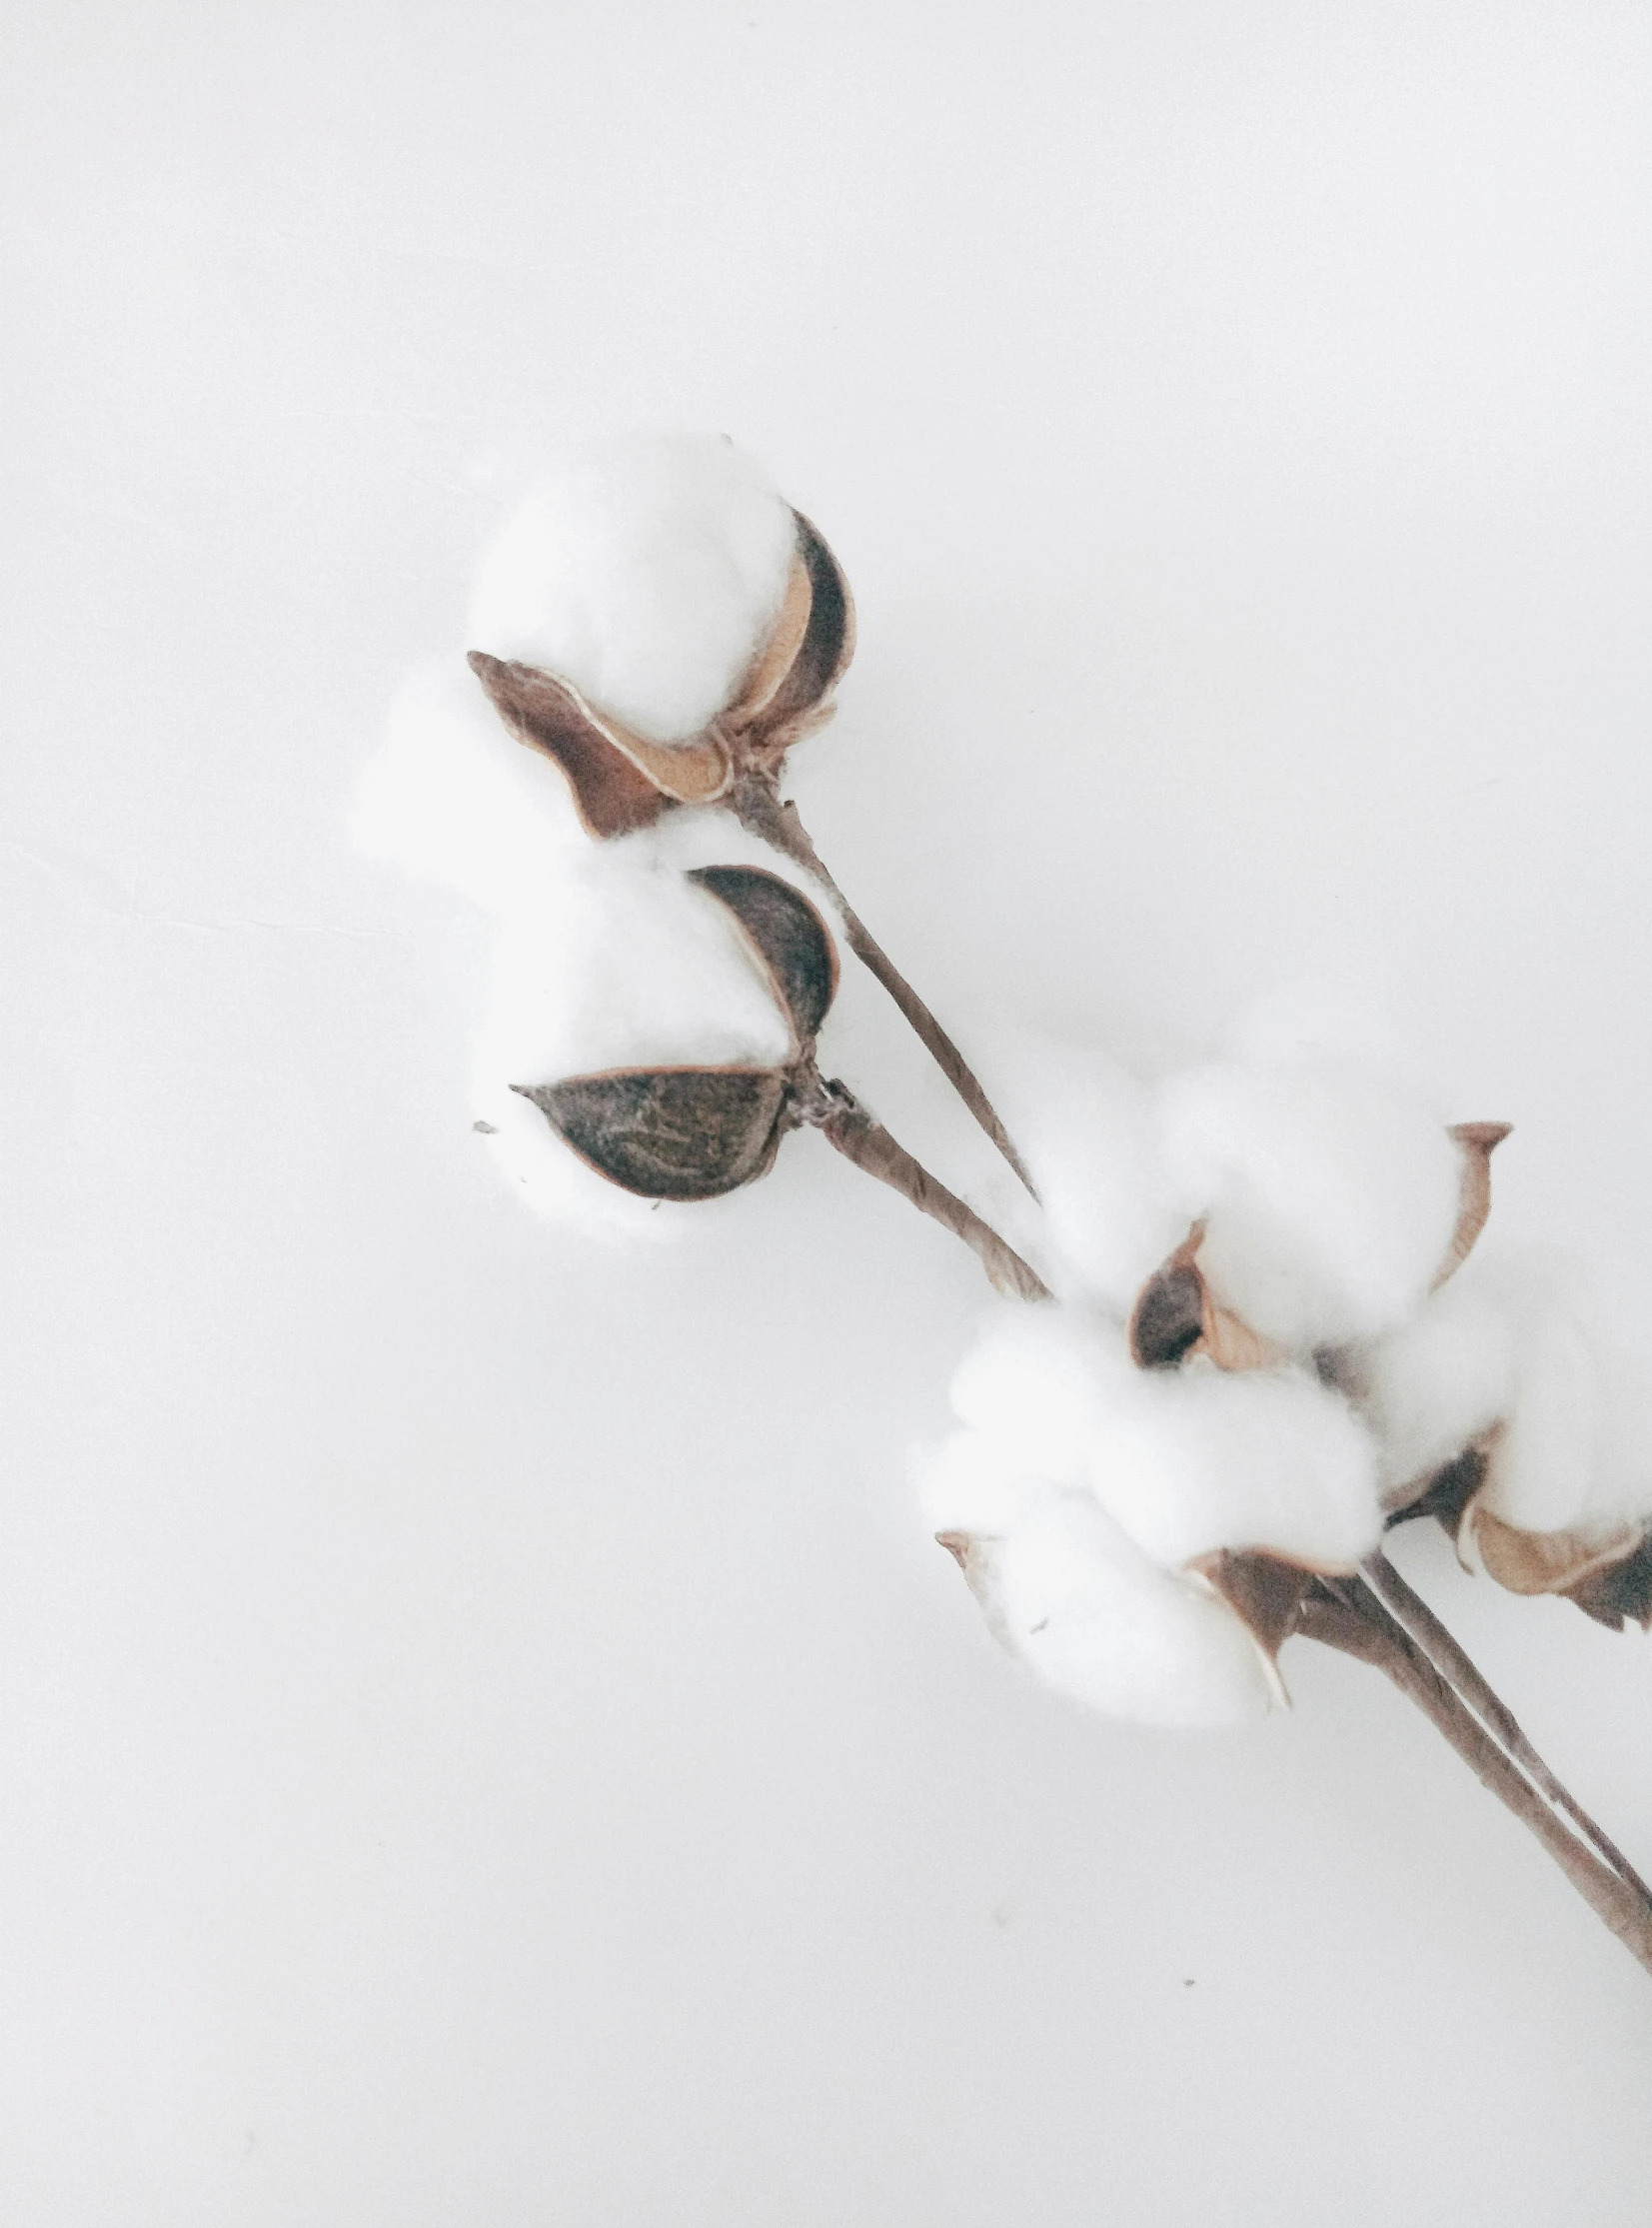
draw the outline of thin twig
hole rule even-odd
[[[1363,1566],[1369,1582],[1444,1678],[1477,1714],[1537,1787],[1570,1819],[1618,1875],[1652,1907],[1652,1890],[1614,1843],[1561,1782],[1529,1740],[1513,1714],[1441,1620],[1379,1548]]]
[[[895,1189],[926,1214],[961,1238],[978,1255],[994,1288],[1006,1298],[1028,1301],[1048,1299],[1051,1295],[1043,1281],[991,1226],[920,1164],[837,1080],[823,1080],[812,1067],[801,1080],[792,1101],[795,1119],[816,1127],[850,1161]]]
[[[1652,1971],[1652,1905],[1584,1844],[1521,1770],[1498,1745],[1418,1645],[1363,1579],[1319,1579],[1304,1600],[1298,1629],[1302,1634],[1376,1665],[1429,1718],[1486,1787],[1533,1833],[1599,1917],[1648,1971]]]
[[[838,907],[849,946],[881,985],[959,1095],[967,1109],[1034,1198],[1038,1196],[1030,1175],[1002,1121],[960,1052],[846,902],[803,826],[795,805],[781,800],[773,777],[751,768],[739,776],[727,802],[745,827],[780,850],[819,882]]]

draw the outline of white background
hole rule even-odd
[[[671,420],[730,431],[826,529],[857,588],[862,644],[836,726],[797,763],[808,819],[852,897],[962,1036],[1009,1013],[1064,1020],[1143,1060],[1200,1048],[1243,1000],[1307,970],[1388,1007],[1463,1115],[1518,1122],[1496,1166],[1502,1223],[1635,1263],[1652,1231],[1648,478],[1652,462],[1652,15],[1637,5],[12,5],[4,34],[4,1286],[9,1436],[0,1567],[0,2188],[25,2227],[925,2228],[1645,2221],[1652,2154],[1652,1989],[1541,1855],[1373,1674],[1295,1645],[1295,1712],[1246,1737],[1176,1738],[1093,1721],[1015,1678],[919,1520],[904,1474],[979,1304],[974,1263],[806,1138],[738,1209],[643,1259],[537,1226],[498,1187],[464,1105],[486,937],[464,905],[352,854],[343,823],[392,691],[421,659],[459,656],[473,556],[555,437]],[[1459,1577],[1438,1537],[1401,1550],[1584,1797],[1652,1864],[1652,1651]]]

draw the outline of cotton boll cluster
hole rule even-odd
[[[398,696],[385,745],[362,777],[352,829],[363,849],[451,885],[490,914],[495,924],[493,983],[473,1057],[472,1112],[508,1181],[540,1212],[600,1227],[657,1231],[680,1210],[652,1208],[586,1169],[554,1133],[543,1113],[511,1088],[619,1067],[776,1063],[789,1051],[788,1026],[726,908],[683,876],[701,849],[718,858],[768,850],[717,819],[723,843],[694,827],[711,816],[684,812],[656,829],[599,849],[580,828],[562,773],[509,734],[466,674],[457,679],[420,677]]]
[[[555,673],[647,741],[669,742],[694,736],[731,702],[780,610],[798,546],[795,516],[755,462],[719,436],[684,434],[633,437],[568,455],[512,518],[483,559],[471,608],[471,647]]]
[[[1232,1376],[1201,1359],[1177,1371],[1139,1370],[1116,1321],[1075,1308],[1043,1306],[992,1322],[953,1380],[952,1404],[964,1427],[920,1466],[920,1487],[936,1528],[967,1540],[966,1566],[1009,1645],[1045,1676],[1105,1709],[1162,1722],[1216,1722],[1253,1713],[1275,1689],[1270,1657],[1194,1566],[1223,1549],[1266,1552],[1311,1568],[1350,1570],[1378,1541],[1382,1523],[1374,1443],[1345,1400],[1294,1364]],[[1058,1595],[1047,1627],[1025,1611]]]

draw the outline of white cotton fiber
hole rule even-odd
[[[1528,1254],[1479,1263],[1484,1280],[1510,1324],[1514,1352],[1512,1397],[1494,1446],[1483,1502],[1492,1513],[1522,1530],[1610,1530],[1652,1514],[1652,1314],[1644,1291],[1617,1277],[1611,1284],[1587,1277],[1575,1263],[1552,1255]]]
[[[494,981],[473,1056],[472,1114],[511,1187],[546,1215],[604,1226],[661,1228],[683,1210],[634,1199],[584,1166],[555,1133],[542,1111],[510,1089],[621,1066],[784,1062],[791,1046],[786,1019],[728,910],[679,871],[678,860],[742,859],[761,849],[719,814],[680,812],[629,839],[598,845],[581,829],[560,769],[509,734],[469,672],[416,678],[396,699],[386,744],[363,774],[352,829],[362,848],[449,883],[495,918]]]
[[[914,1456],[912,1471],[926,1521],[935,1532],[996,1533],[1005,1531],[1030,1498],[1048,1490],[1052,1480],[1015,1449],[972,1429],[965,1429]]]
[[[391,708],[386,741],[361,777],[351,824],[353,839],[369,855],[393,860],[417,875],[443,880],[494,914],[532,913],[557,900],[560,885],[591,851],[562,772],[546,757],[525,747],[508,731],[468,670],[458,660],[443,668],[418,672],[399,692]]]
[[[1446,1255],[1459,1211],[1463,1157],[1433,1109],[1414,1091],[1361,1064],[1328,1056],[1272,1063],[1253,1061],[1209,1067],[1169,1080],[1160,1096],[1166,1154],[1187,1219],[1204,1218],[1208,1229],[1198,1259],[1217,1300],[1266,1337],[1296,1352],[1374,1334],[1400,1321],[1419,1304]]]
[[[1073,1309],[1043,1305],[994,1313],[952,1380],[953,1409],[997,1456],[1002,1469],[1032,1472],[1059,1485],[1084,1485],[1153,1559],[1172,1568],[1221,1547],[1266,1549],[1326,1568],[1352,1568],[1375,1543],[1381,1530],[1376,1448],[1345,1400],[1298,1366],[1229,1374],[1200,1358],[1169,1372],[1135,1368],[1120,1324]]]
[[[1117,1326],[1069,1308],[1042,1305],[1005,1307],[990,1317],[976,1343],[954,1374],[950,1392],[954,1411],[965,1424],[1012,1452],[1044,1477],[1065,1484],[1083,1479],[1094,1434],[1136,1377]]]
[[[1192,1727],[1226,1725],[1264,1717],[1280,1696],[1276,1675],[1247,1629],[1227,1605],[1194,1582],[1156,1568],[1091,1499],[1073,1493],[1045,1493],[1029,1504],[1001,1537],[980,1543],[971,1557],[988,1622],[1005,1644],[1045,1682],[1099,1712],[1162,1726]]]
[[[484,557],[471,605],[471,647],[539,667],[571,682],[592,704],[655,743],[687,739],[730,704],[780,612],[797,546],[794,515],[756,463],[718,435],[666,434],[632,437],[568,456],[515,514]]]
[[[1140,1372],[1121,1392],[1091,1437],[1087,1453],[1089,1483],[1097,1498],[1153,1559],[1173,1567],[1221,1547],[1263,1549],[1316,1567],[1350,1569],[1378,1542],[1381,1526],[1375,1446],[1345,1401],[1297,1366],[1228,1374],[1201,1357],[1172,1372]]]
[[[473,1112],[494,1128],[489,1143],[508,1175],[540,1209],[555,1215],[593,1195],[582,1181],[572,1190],[563,1162],[571,1157],[542,1113],[511,1090],[620,1067],[781,1063],[789,1056],[789,1025],[728,913],[710,894],[623,844],[588,853],[560,884],[557,906],[499,926],[489,1007],[473,1056]]]
[[[1425,1301],[1413,1319],[1350,1351],[1347,1362],[1357,1385],[1356,1406],[1379,1447],[1380,1479],[1385,1498],[1413,1485],[1419,1487],[1509,1411],[1515,1382],[1516,1342],[1512,1318],[1471,1264]]]
[[[1043,1203],[1045,1225],[1056,1256],[1052,1269],[1064,1293],[1083,1293],[1126,1316],[1140,1287],[1187,1233],[1188,1217],[1169,1180],[1158,1133],[1154,1099],[1147,1087],[1090,1048],[1027,1034],[1005,1043],[993,1099],[1021,1151]]]
[[[1515,1397],[1494,1450],[1484,1504],[1505,1521],[1522,1529],[1547,1530],[1572,1526],[1583,1514],[1596,1466],[1600,1425],[1600,1390],[1594,1352],[1583,1325],[1558,1304],[1530,1317],[1520,1328]]]

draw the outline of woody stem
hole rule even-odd
[[[1004,1297],[1026,1301],[1048,1299],[1051,1295],[1039,1276],[996,1231],[907,1152],[838,1080],[823,1080],[812,1065],[799,1077],[792,1104],[793,1119],[820,1129],[833,1147],[856,1165],[896,1190],[922,1211],[964,1241],[976,1253],[995,1289]]]
[[[1615,1873],[1652,1908],[1652,1891],[1618,1848],[1570,1793],[1531,1743],[1514,1716],[1439,1617],[1378,1548],[1363,1566],[1368,1582],[1413,1641],[1543,1795],[1573,1823]]]
[[[1495,1741],[1414,1638],[1361,1578],[1317,1580],[1304,1599],[1297,1627],[1302,1634],[1377,1666],[1426,1715],[1489,1790],[1530,1830],[1598,1916],[1647,1970],[1652,1972],[1652,1899],[1588,1849],[1526,1773]]]
[[[849,946],[887,993],[984,1131],[1034,1198],[1038,1195],[1030,1175],[1004,1125],[960,1052],[847,903],[814,847],[794,804],[781,801],[774,776],[750,767],[739,776],[727,801],[743,826],[781,851],[820,883],[837,906]]]

